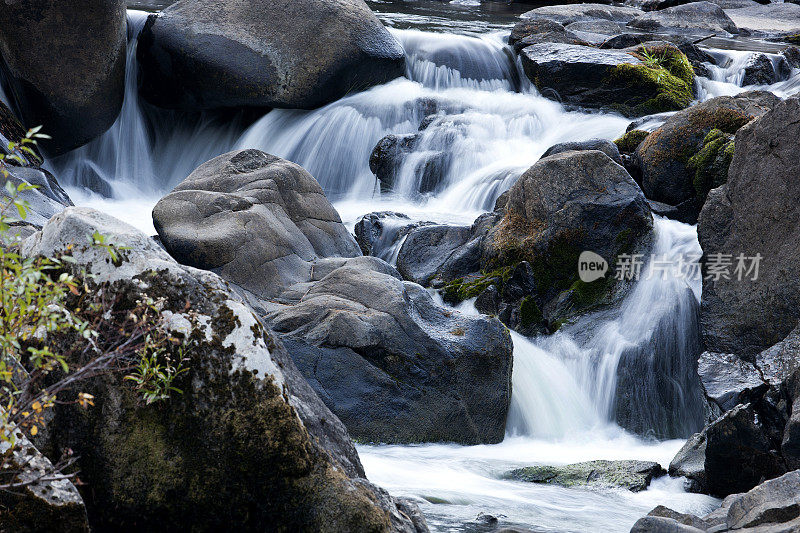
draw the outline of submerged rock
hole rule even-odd
[[[363,479],[363,468],[343,425],[313,393],[298,372],[280,341],[218,275],[177,264],[155,241],[126,224],[91,209],[70,207],[50,220],[41,231],[23,242],[24,254],[52,256],[70,247],[78,269],[86,269],[96,298],[102,298],[110,317],[125,316],[132,302],[152,298],[166,327],[176,336],[190,341],[187,350],[169,354],[174,358],[184,357],[187,370],[174,384],[183,391],[162,402],[146,405],[120,373],[104,374],[86,382],[86,392],[94,395],[96,406],[87,411],[70,402],[58,407],[49,431],[54,453],[67,446],[79,456],[80,477],[87,483],[82,489],[92,527],[102,530],[146,529],[156,531],[188,529],[220,529],[259,530],[266,524],[279,524],[292,530],[391,531],[425,531],[424,522],[411,523],[409,503],[395,500]],[[86,237],[97,231],[117,246],[126,245],[118,262],[112,262],[104,249],[87,244]]]
[[[434,224],[429,222],[412,221],[407,215],[400,213],[385,211],[370,213],[363,216],[356,222],[354,230],[356,241],[364,254],[378,257],[390,263],[395,259],[402,241],[410,232],[419,227]]]
[[[57,0],[46,0],[34,2],[5,2],[0,13],[0,50],[7,87],[6,91],[12,99],[26,127],[40,126],[53,140],[44,140],[39,144],[49,155],[57,155],[85,144],[107,130],[117,118],[123,102],[126,53],[126,29],[125,2],[121,0],[85,0],[78,9],[74,3]]]
[[[785,59],[781,55],[776,59],[777,65],[775,65],[770,57],[762,53],[754,53],[748,60],[744,67],[744,71],[741,86],[758,85],[769,85],[787,79],[791,73],[791,68]]]
[[[310,281],[313,275],[313,263],[316,259],[330,257],[353,257],[361,255],[360,249],[325,196],[317,181],[301,167],[285,160],[256,150],[243,150],[222,155],[203,164],[158,203],[153,210],[154,224],[166,249],[181,263],[213,271],[241,287],[264,298],[278,297],[291,284]]]
[[[543,95],[570,104],[593,108],[604,108],[618,111],[627,116],[637,116],[682,109],[688,106],[693,100],[694,73],[686,57],[674,45],[666,44],[628,51],[612,50],[602,50],[597,48],[565,44],[539,44],[524,48],[520,53],[523,69],[528,77]],[[648,56],[659,58],[655,61],[644,61]]]
[[[141,72],[141,91],[147,100],[161,107],[197,110],[236,107],[271,107],[312,109],[336,100],[348,93],[380,84],[403,75],[405,58],[402,47],[384,27],[362,0],[307,0],[301,4],[288,0],[274,0],[266,3],[253,0],[181,0],[148,21],[139,40],[138,50]]]
[[[570,487],[603,487],[624,488],[634,492],[645,490],[653,479],[665,475],[665,471],[658,463],[647,461],[626,460],[616,461],[597,460],[560,466],[533,466],[513,470],[505,474],[508,478],[525,482],[555,484]]]

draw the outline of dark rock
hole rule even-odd
[[[183,0],[174,4],[149,20],[139,40],[138,53],[141,70],[141,92],[148,101],[161,107],[196,110],[238,107],[274,107],[312,109],[338,99],[350,92],[364,89],[404,75],[404,50],[362,0],[309,0],[300,5],[289,0],[277,0],[266,3],[253,0],[231,0],[221,3],[214,0]]]
[[[642,166],[642,189],[649,199],[675,206],[697,196],[694,185],[695,174],[688,168],[689,159],[700,151],[708,134],[714,129],[731,134],[755,117],[765,113],[780,100],[768,93],[745,93],[737,97],[718,97],[679,112],[667,119],[664,125],[650,134],[637,148],[636,155]]]
[[[90,209],[72,207],[53,217],[41,231],[22,243],[25,256],[53,255],[70,247],[78,270],[85,269],[96,294],[101,295],[110,317],[125,316],[130,301],[159,299],[166,326],[179,336],[192,339],[192,349],[169,355],[186,358],[187,372],[175,383],[182,391],[161,403],[145,405],[136,389],[125,384],[124,373],[103,374],[85,383],[85,391],[94,395],[97,406],[86,411],[71,401],[59,406],[50,429],[53,448],[71,448],[78,457],[83,496],[93,528],[104,531],[139,529],[158,531],[192,529],[247,530],[275,522],[291,530],[373,530],[418,531],[409,518],[400,513],[403,505],[367,482],[350,439],[338,419],[309,391],[278,338],[262,324],[253,312],[218,275],[179,265],[150,238],[122,222]],[[118,264],[111,263],[104,249],[90,245],[85,237],[96,232],[127,246]],[[64,351],[80,357],[83,350]]]
[[[463,315],[435,304],[428,292],[418,285],[402,281],[396,271],[377,258],[353,258],[314,284],[295,306],[277,308],[267,316],[275,330],[281,333],[297,365],[326,404],[344,423],[353,437],[372,442],[405,442],[450,441],[468,444],[498,442],[503,439],[511,389],[511,341],[506,329],[497,320]]]
[[[6,166],[5,171],[9,174],[4,177],[0,172],[0,183],[4,184],[8,181],[16,187],[23,185],[35,186],[37,188],[19,193],[17,199],[28,203],[29,208],[24,223],[40,228],[55,214],[61,211],[66,207],[73,205],[71,200],[65,191],[60,186],[53,175],[48,171],[41,168],[31,167]],[[0,198],[7,198],[7,192],[4,187],[0,192]],[[8,213],[13,219],[16,215],[16,211]]]
[[[530,19],[518,22],[514,27],[509,37],[509,44],[518,52],[523,48],[534,44],[547,43],[588,44],[573,32],[566,30],[562,24],[548,19]]]
[[[730,18],[719,6],[707,1],[689,3],[657,11],[648,12],[634,19],[628,23],[629,27],[645,31],[660,31],[681,29],[693,31],[738,33],[738,28]]]
[[[0,100],[0,152],[12,157],[6,158],[5,163],[13,165],[32,166],[38,166],[44,161],[38,149],[35,145],[28,144],[27,147],[33,150],[35,155],[29,153],[18,148],[11,150],[8,147],[11,142],[18,144],[25,136],[27,131],[6,105]]]
[[[524,72],[543,95],[570,104],[593,108],[605,108],[619,111],[628,116],[639,116],[665,111],[682,109],[688,106],[693,98],[694,74],[685,56],[674,46],[667,44],[658,47],[648,48],[648,53],[663,58],[658,66],[647,65],[632,51],[602,50],[597,48],[565,44],[539,44],[524,48],[520,55]]]
[[[800,48],[794,46],[790,46],[781,52],[788,64],[792,68],[800,68]]]
[[[705,255],[718,254],[743,254],[748,257],[762,255],[757,281],[746,275],[740,282],[735,274],[729,279],[704,278],[701,313],[704,341],[708,350],[745,356],[757,353],[782,340],[798,325],[800,302],[800,260],[796,255],[800,245],[796,228],[800,219],[800,186],[795,178],[800,172],[795,143],[790,140],[800,135],[800,100],[790,99],[775,106],[773,110],[739,131],[736,136],[736,151],[729,171],[727,184],[712,191],[700,215],[698,236]]]
[[[49,459],[40,453],[24,435],[17,433],[16,442],[13,448],[5,440],[0,443],[0,453],[3,457],[3,466],[7,471],[18,472],[13,480],[8,480],[6,471],[2,480],[28,484],[16,490],[0,490],[0,531],[20,533],[86,533],[90,531],[84,502],[75,486],[69,479],[48,480],[46,476],[52,476],[54,468]]]
[[[599,45],[599,49],[623,49],[637,46],[648,40],[648,36],[638,34],[624,33],[622,34],[613,36]]]
[[[619,150],[616,144],[610,141],[603,139],[591,139],[585,141],[565,142],[554,145],[547,149],[542,156],[542,158],[568,151],[575,151],[598,150],[606,154],[615,162],[621,165],[622,161]]]
[[[478,247],[473,246],[474,250],[471,254],[465,245],[471,240],[471,228],[467,226],[432,225],[419,228],[409,233],[400,250],[397,260],[397,268],[403,278],[426,286],[430,284],[436,276],[445,269],[448,263],[447,271],[456,276],[467,274],[479,266],[480,252]],[[452,263],[464,262],[464,267],[458,267]]]
[[[634,492],[645,490],[653,479],[667,474],[660,465],[654,462],[629,460],[615,461],[598,460],[572,464],[563,466],[534,466],[516,469],[507,473],[506,477],[516,480],[537,483],[543,483],[560,485],[568,487],[584,486],[593,487],[613,487],[624,488]]]
[[[740,403],[745,403],[763,396],[769,386],[764,380],[758,369],[752,364],[742,360],[733,354],[723,354],[704,352],[698,362],[698,373],[708,397],[719,405],[722,410],[726,411],[731,409]]]
[[[372,255],[391,263],[390,259],[396,259],[396,254],[399,250],[400,241],[413,230],[421,226],[434,224],[430,222],[414,222],[406,214],[385,211],[366,214],[358,220],[354,229],[356,240],[364,255]]]
[[[261,298],[275,298],[294,283],[310,281],[314,274],[312,263],[319,258],[360,256],[361,252],[314,178],[298,165],[256,150],[244,150],[221,155],[200,166],[169,194],[160,200],[153,210],[154,224],[167,250],[181,263],[212,271]]]
[[[379,140],[371,153],[369,160],[370,169],[380,182],[381,190],[385,192],[393,189],[396,183],[397,174],[401,166],[405,156],[413,152],[419,137],[415,134],[398,135],[390,134]]]
[[[597,35],[601,36],[606,35],[615,35],[623,31],[624,31],[624,26],[616,22],[608,20],[596,20],[592,21],[577,21],[570,24],[565,27],[566,31],[577,32],[583,35]]]
[[[50,155],[57,155],[82,145],[103,133],[114,123],[122,106],[126,57],[126,25],[125,2],[121,0],[86,0],[78,10],[72,3],[55,0],[46,0],[37,2],[7,2],[0,11],[0,50],[8,93],[26,127],[43,126],[43,131],[54,139],[40,142],[42,148]]]
[[[769,85],[787,79],[791,72],[791,68],[783,57],[779,57],[777,67],[773,64],[773,60],[764,53],[754,53],[748,60],[744,67],[744,73],[742,81],[742,86],[757,85]]]
[[[686,477],[688,481],[686,488],[692,492],[707,492],[707,487],[705,471],[706,433],[705,431],[695,434],[689,438],[670,463],[668,471],[670,476],[677,477]]]

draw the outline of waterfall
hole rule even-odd
[[[800,92],[800,69],[793,69],[788,79],[766,86],[743,86],[746,65],[755,52],[736,50],[717,50],[707,49],[707,53],[714,58],[714,63],[704,63],[710,74],[708,78],[698,77],[700,88],[698,96],[701,101],[720,96],[734,96],[744,91],[757,89],[770,91],[780,97],[785,98]],[[773,64],[773,69],[777,72],[780,55],[767,53]]]
[[[662,264],[670,264],[669,271],[648,276],[648,264],[642,268],[642,276],[618,308],[588,315],[551,336],[530,340],[515,335],[515,358],[512,406],[508,421],[508,434],[538,437],[560,437],[577,430],[589,430],[599,425],[619,422],[626,428],[660,437],[685,437],[702,428],[705,410],[702,389],[696,374],[696,361],[700,351],[698,312],[700,281],[697,276],[687,281],[677,270],[682,261],[698,260],[701,252],[694,227],[657,217],[652,257]]]

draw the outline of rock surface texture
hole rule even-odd
[[[300,3],[287,0],[264,2],[253,0],[234,0],[223,2],[212,0],[181,0],[148,21],[139,42],[138,55],[141,67],[141,91],[147,100],[161,107],[198,110],[237,107],[272,107],[312,109],[333,101],[352,91],[361,90],[403,75],[405,59],[402,47],[384,27],[362,0],[310,0]]]

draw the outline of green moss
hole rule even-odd
[[[697,198],[700,202],[704,202],[710,190],[727,182],[728,170],[734,154],[734,142],[731,136],[718,129],[712,129],[705,138],[701,149],[687,161],[687,168],[694,173],[693,184]]]
[[[444,300],[449,303],[454,304],[476,297],[491,285],[496,284],[501,289],[503,285],[507,282],[513,271],[514,265],[510,265],[490,271],[482,273],[482,275],[475,277],[465,277],[454,280],[446,285],[442,290],[442,295]]]
[[[620,152],[625,153],[631,153],[635,151],[637,147],[641,144],[650,133],[646,131],[635,129],[625,133],[622,137],[615,140],[614,142],[617,146]]]
[[[613,289],[615,278],[607,273],[607,276],[594,281],[589,284],[581,280],[577,280],[570,288],[573,301],[582,308],[590,307],[601,303],[604,299]]]
[[[542,311],[536,303],[533,297],[529,296],[524,297],[520,303],[519,312],[520,324],[524,329],[541,323],[543,319]]]
[[[783,41],[793,44],[798,45],[800,45],[800,33],[796,33],[798,34],[791,34],[783,36]]]

